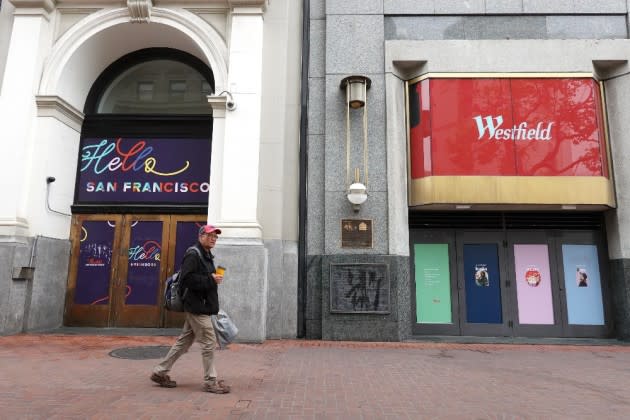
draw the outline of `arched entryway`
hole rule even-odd
[[[163,309],[162,294],[165,278],[177,269],[186,248],[195,241],[198,228],[207,218],[210,183],[212,139],[212,111],[205,98],[214,92],[214,77],[211,69],[193,55],[171,48],[149,48],[127,54],[109,66],[95,81],[86,100],[78,157],[71,233],[72,251],[65,316],[65,325],[156,327],[182,324],[181,320]]]

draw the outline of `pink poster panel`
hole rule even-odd
[[[514,246],[515,264],[515,278],[517,286],[517,293],[519,324],[541,324],[554,325],[553,303],[551,285],[551,279],[549,265],[548,248],[546,244],[523,244]]]

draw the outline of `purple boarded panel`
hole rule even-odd
[[[74,299],[75,304],[98,305],[105,305],[109,303],[109,289],[112,264],[112,252],[115,230],[115,221],[83,221],[81,229],[80,246],[77,272],[76,287]]]
[[[186,250],[197,242],[199,228],[205,224],[201,222],[177,222],[176,235],[175,254],[174,269],[175,271],[179,270],[184,255]]]
[[[162,249],[162,240],[163,222],[159,221],[134,221],[131,226],[131,232],[128,263],[127,286],[125,303],[128,305],[156,305],[159,286],[159,280]]]

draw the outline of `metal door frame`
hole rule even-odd
[[[507,257],[507,253],[504,244],[505,237],[504,232],[500,231],[495,232],[476,230],[458,230],[455,234],[456,247],[457,251],[457,278],[459,297],[459,311],[461,331],[462,335],[493,336],[512,336],[512,330],[509,324],[511,317],[510,312],[511,302],[511,298],[510,294],[507,290],[510,286],[506,263]],[[502,320],[502,324],[492,324],[470,323],[466,321],[466,313],[467,306],[466,301],[465,278],[463,254],[465,243],[472,244],[497,244],[497,253],[500,276],[500,288]]]
[[[511,289],[513,294],[512,299],[513,304],[512,316],[514,328],[513,335],[516,337],[558,337],[562,336],[562,331],[563,307],[561,298],[560,279],[557,262],[556,248],[550,231],[539,230],[525,231],[518,231],[512,230],[506,232],[507,239],[508,269],[508,273],[512,276],[511,280],[514,285]],[[551,282],[552,301],[553,307],[554,324],[550,325],[540,324],[520,324],[518,320],[518,298],[516,282],[521,281],[515,267],[514,245],[525,245],[527,244],[534,244],[547,245],[547,254],[551,278],[546,280]]]
[[[457,292],[457,282],[455,236],[455,230],[431,230],[419,231],[417,230],[410,232],[411,264],[410,276],[411,292],[411,311],[412,333],[426,335],[458,335],[461,333],[459,320],[459,295]],[[416,318],[417,309],[416,294],[415,269],[415,262],[413,244],[448,244],[451,300],[451,324],[439,324],[417,323]]]

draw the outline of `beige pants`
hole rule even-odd
[[[173,365],[181,355],[187,352],[195,340],[200,343],[204,373],[204,381],[215,381],[217,376],[214,364],[214,351],[216,347],[216,338],[210,315],[198,315],[185,312],[186,318],[182,332],[166,356],[154,369],[154,373],[161,374],[165,374],[170,371]]]

